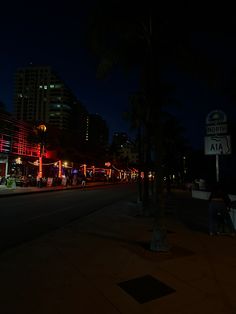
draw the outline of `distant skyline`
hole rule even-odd
[[[96,80],[96,68],[92,69],[88,67],[80,71],[81,75],[76,75],[74,66],[71,73],[69,68],[64,69],[60,64],[40,64],[38,63],[34,65],[47,65],[52,66],[52,68],[72,91],[79,101],[85,106],[89,113],[100,114],[107,122],[111,137],[114,132],[126,132],[131,134],[129,122],[123,118],[123,112],[128,111],[129,109],[129,103],[128,98],[130,94],[135,92],[135,78],[126,78],[119,72],[105,80]],[[4,77],[2,77],[3,71],[0,75],[0,100],[6,105],[6,109],[11,113],[13,109],[14,77],[14,75],[18,67],[30,66],[30,63],[24,65],[13,68],[11,72],[5,72]]]

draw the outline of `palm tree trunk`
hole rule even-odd
[[[143,163],[142,143],[141,131],[141,127],[139,124],[138,131],[138,147],[139,161],[138,178],[138,203],[142,202],[143,200],[143,186],[141,174],[141,167],[140,167]]]
[[[144,183],[143,194],[143,214],[146,216],[150,215],[149,208],[149,164],[149,156],[150,152],[149,151],[150,147],[149,149],[148,139],[145,144],[144,142],[144,178],[143,185]]]
[[[159,118],[157,137],[156,135],[155,156],[155,162],[156,166],[155,177],[155,200],[154,204],[155,208],[155,215],[153,227],[153,233],[150,245],[150,250],[160,252],[165,252],[169,251],[170,247],[167,240],[167,231],[165,218],[165,197],[163,180],[164,176],[162,164],[162,151],[163,149],[161,141],[162,137],[161,130],[161,124]]]

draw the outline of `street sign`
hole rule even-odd
[[[228,131],[227,118],[226,114],[220,110],[214,110],[209,112],[206,118],[206,127],[205,146],[205,155],[215,155],[216,167],[216,181],[219,182],[219,155],[226,155],[231,154],[231,146],[230,135],[227,134]]]
[[[231,145],[230,136],[228,135],[215,135],[210,136],[206,136],[205,139],[205,154],[208,155],[226,155],[231,154]]]
[[[226,134],[228,130],[227,125],[228,124],[217,124],[215,125],[206,125],[206,134],[208,135],[225,134]]]
[[[214,110],[209,113],[208,114],[206,118],[206,125],[214,125],[225,124],[227,121],[227,117],[225,113],[223,111],[219,110]]]

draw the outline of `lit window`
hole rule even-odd
[[[50,84],[50,88],[55,88],[55,85],[54,84]]]
[[[44,89],[47,90],[47,85],[44,85]]]

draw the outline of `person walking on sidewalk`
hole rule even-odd
[[[209,233],[210,235],[219,234],[219,233],[224,231],[224,227],[227,226],[231,234],[235,233],[234,232],[234,229],[229,213],[231,201],[228,195],[224,190],[221,184],[217,183],[213,188],[210,195],[209,200]]]
[[[86,185],[86,176],[84,175],[82,176],[81,185],[83,189],[84,189]]]

